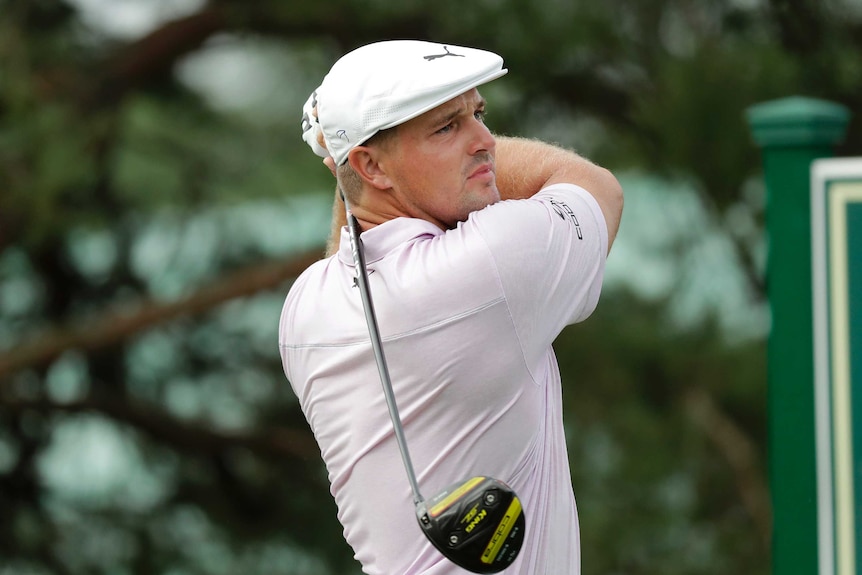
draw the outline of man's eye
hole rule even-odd
[[[478,110],[474,113],[474,117],[479,121],[484,123],[486,115],[486,111],[484,109],[482,110]]]
[[[446,133],[452,129],[453,125],[452,123],[451,123],[441,128],[436,132],[440,133]]]

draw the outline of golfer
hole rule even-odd
[[[551,344],[565,326],[587,319],[598,303],[607,255],[617,231],[623,204],[621,188],[613,174],[576,154],[538,141],[494,136],[484,123],[485,102],[478,88],[506,73],[501,57],[483,50],[418,41],[387,41],[359,47],[337,61],[304,108],[303,137],[333,171],[361,228],[369,281],[393,386],[419,484],[431,493],[472,475],[492,476],[510,485],[522,500],[527,532],[520,555],[504,573],[524,575],[571,575],[580,573],[579,527],[563,428],[560,373]],[[321,450],[344,535],[368,575],[462,575],[466,572],[441,556],[420,530],[376,367],[355,274],[343,205],[336,193],[330,256],[310,266],[291,287],[280,318],[279,343],[284,369]]]

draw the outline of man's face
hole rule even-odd
[[[395,137],[381,159],[381,164],[390,178],[395,199],[410,216],[429,220],[445,229],[454,227],[460,221],[465,221],[469,214],[499,200],[494,167],[495,140],[483,121],[485,102],[475,88],[398,127]]]

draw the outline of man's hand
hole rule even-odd
[[[318,120],[317,109],[316,91],[309,96],[303,108],[303,112],[301,124],[302,130],[302,137],[316,155],[323,158],[323,163],[336,178],[336,166],[334,160],[328,152],[322,130]],[[329,257],[337,252],[340,240],[340,230],[346,223],[345,207],[339,190],[336,185],[335,198],[333,203],[331,232],[326,246],[325,257]]]
[[[325,144],[321,127],[318,121],[316,91],[314,91],[309,97],[303,107],[303,114],[301,123],[303,140],[308,144],[316,155],[323,158],[327,158],[330,156]]]

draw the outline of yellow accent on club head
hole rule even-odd
[[[519,500],[516,496],[512,501],[504,516],[500,522],[494,535],[481,556],[481,561],[486,564],[492,564],[496,558],[503,544],[514,526],[517,519],[521,513],[522,508]]]
[[[435,517],[447,509],[458,499],[471,489],[486,479],[484,477],[475,477],[462,485],[451,493],[441,501],[429,509],[429,514],[433,517]]]

